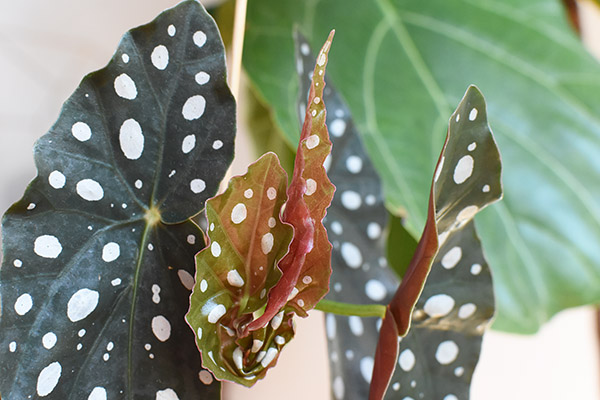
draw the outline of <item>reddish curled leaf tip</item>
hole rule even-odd
[[[325,84],[324,77],[334,32],[331,31],[317,58],[310,89],[305,118],[295,161],[293,177],[288,190],[288,201],[281,220],[294,226],[294,237],[289,251],[279,264],[283,276],[269,294],[269,300],[264,314],[246,327],[250,331],[263,327],[285,306],[292,308],[297,313],[304,316],[308,310],[312,309],[327,292],[331,273],[331,245],[322,222],[327,208],[331,202],[335,188],[327,176],[323,163],[332,150],[326,123],[326,110],[323,98]]]
[[[376,352],[373,378],[371,383],[369,400],[381,400],[387,389],[398,359],[398,336],[406,335],[410,327],[412,313],[422,291],[433,262],[441,246],[462,228],[470,222],[478,211],[502,197],[500,155],[487,121],[485,101],[481,93],[475,86],[470,86],[450,120],[447,137],[437,164],[431,187],[427,221],[416,251],[405,275],[397,291],[389,305],[381,330]]]

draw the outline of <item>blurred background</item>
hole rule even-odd
[[[34,0],[25,2],[2,0],[0,4],[0,136],[0,208],[3,212],[22,195],[28,183],[36,174],[32,154],[34,141],[46,132],[58,116],[62,102],[68,98],[84,75],[105,65],[109,60],[123,33],[133,27],[148,22],[164,9],[175,5],[176,1],[156,0],[151,1],[131,0],[126,2],[114,0],[48,1]],[[594,308],[580,308],[560,313],[544,326],[538,334],[530,336],[511,335],[492,331],[485,335],[481,358],[472,387],[472,400],[529,399],[562,400],[567,399],[600,400],[600,379],[598,335]],[[315,310],[308,319],[300,321],[297,336],[282,354],[277,368],[271,370],[266,379],[250,390],[231,385],[224,389],[228,399],[329,399],[329,381],[326,344],[324,338],[323,315]],[[583,2],[580,13],[583,35],[590,50],[600,57],[600,15],[592,4]],[[242,173],[255,155],[250,154],[247,137],[242,127],[238,133],[237,154],[233,174]]]

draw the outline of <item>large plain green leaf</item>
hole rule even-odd
[[[498,311],[495,328],[518,332],[533,332],[553,314],[567,307],[600,301],[600,184],[600,119],[597,115],[600,108],[600,69],[570,30],[558,1],[540,0],[527,2],[507,1],[435,0],[425,2],[414,0],[368,0],[350,3],[342,0],[303,1],[256,0],[249,5],[245,67],[266,101],[273,106],[278,122],[290,140],[298,138],[295,103],[297,91],[294,75],[292,30],[295,23],[308,35],[311,43],[332,28],[337,28],[336,46],[331,56],[330,77],[347,101],[370,154],[384,181],[388,209],[406,215],[407,228],[415,237],[424,225],[429,181],[448,118],[467,85],[476,83],[487,96],[490,123],[494,128],[505,165],[505,201],[478,216],[478,226],[494,274]]]

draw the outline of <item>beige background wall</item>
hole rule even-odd
[[[86,73],[104,66],[111,56],[123,32],[131,27],[147,22],[163,9],[173,5],[176,1],[158,0],[88,0],[18,1],[0,0],[0,208],[2,212],[21,196],[27,184],[35,175],[31,150],[35,140],[48,129],[57,117],[62,102],[69,96]],[[472,400],[529,400],[533,399],[556,400],[600,400],[600,372],[598,361],[600,354],[594,334],[593,310],[584,308],[563,313],[550,322],[538,335],[523,337],[492,332],[486,336],[480,365],[477,371],[472,392]],[[323,334],[322,314],[314,311],[309,319],[300,322],[298,336],[282,354],[278,368],[271,371],[266,379],[251,390],[236,387],[226,390],[231,399],[328,399],[327,355]],[[598,31],[600,22],[591,18],[592,12],[586,8],[583,22]],[[600,32],[589,40],[600,52]],[[235,171],[242,172],[249,158],[247,154]]]

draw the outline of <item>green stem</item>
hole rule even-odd
[[[367,317],[377,317],[384,318],[386,311],[386,306],[376,304],[366,305],[362,305],[338,302],[329,300],[322,300],[316,305],[315,309],[325,312],[339,315]]]

